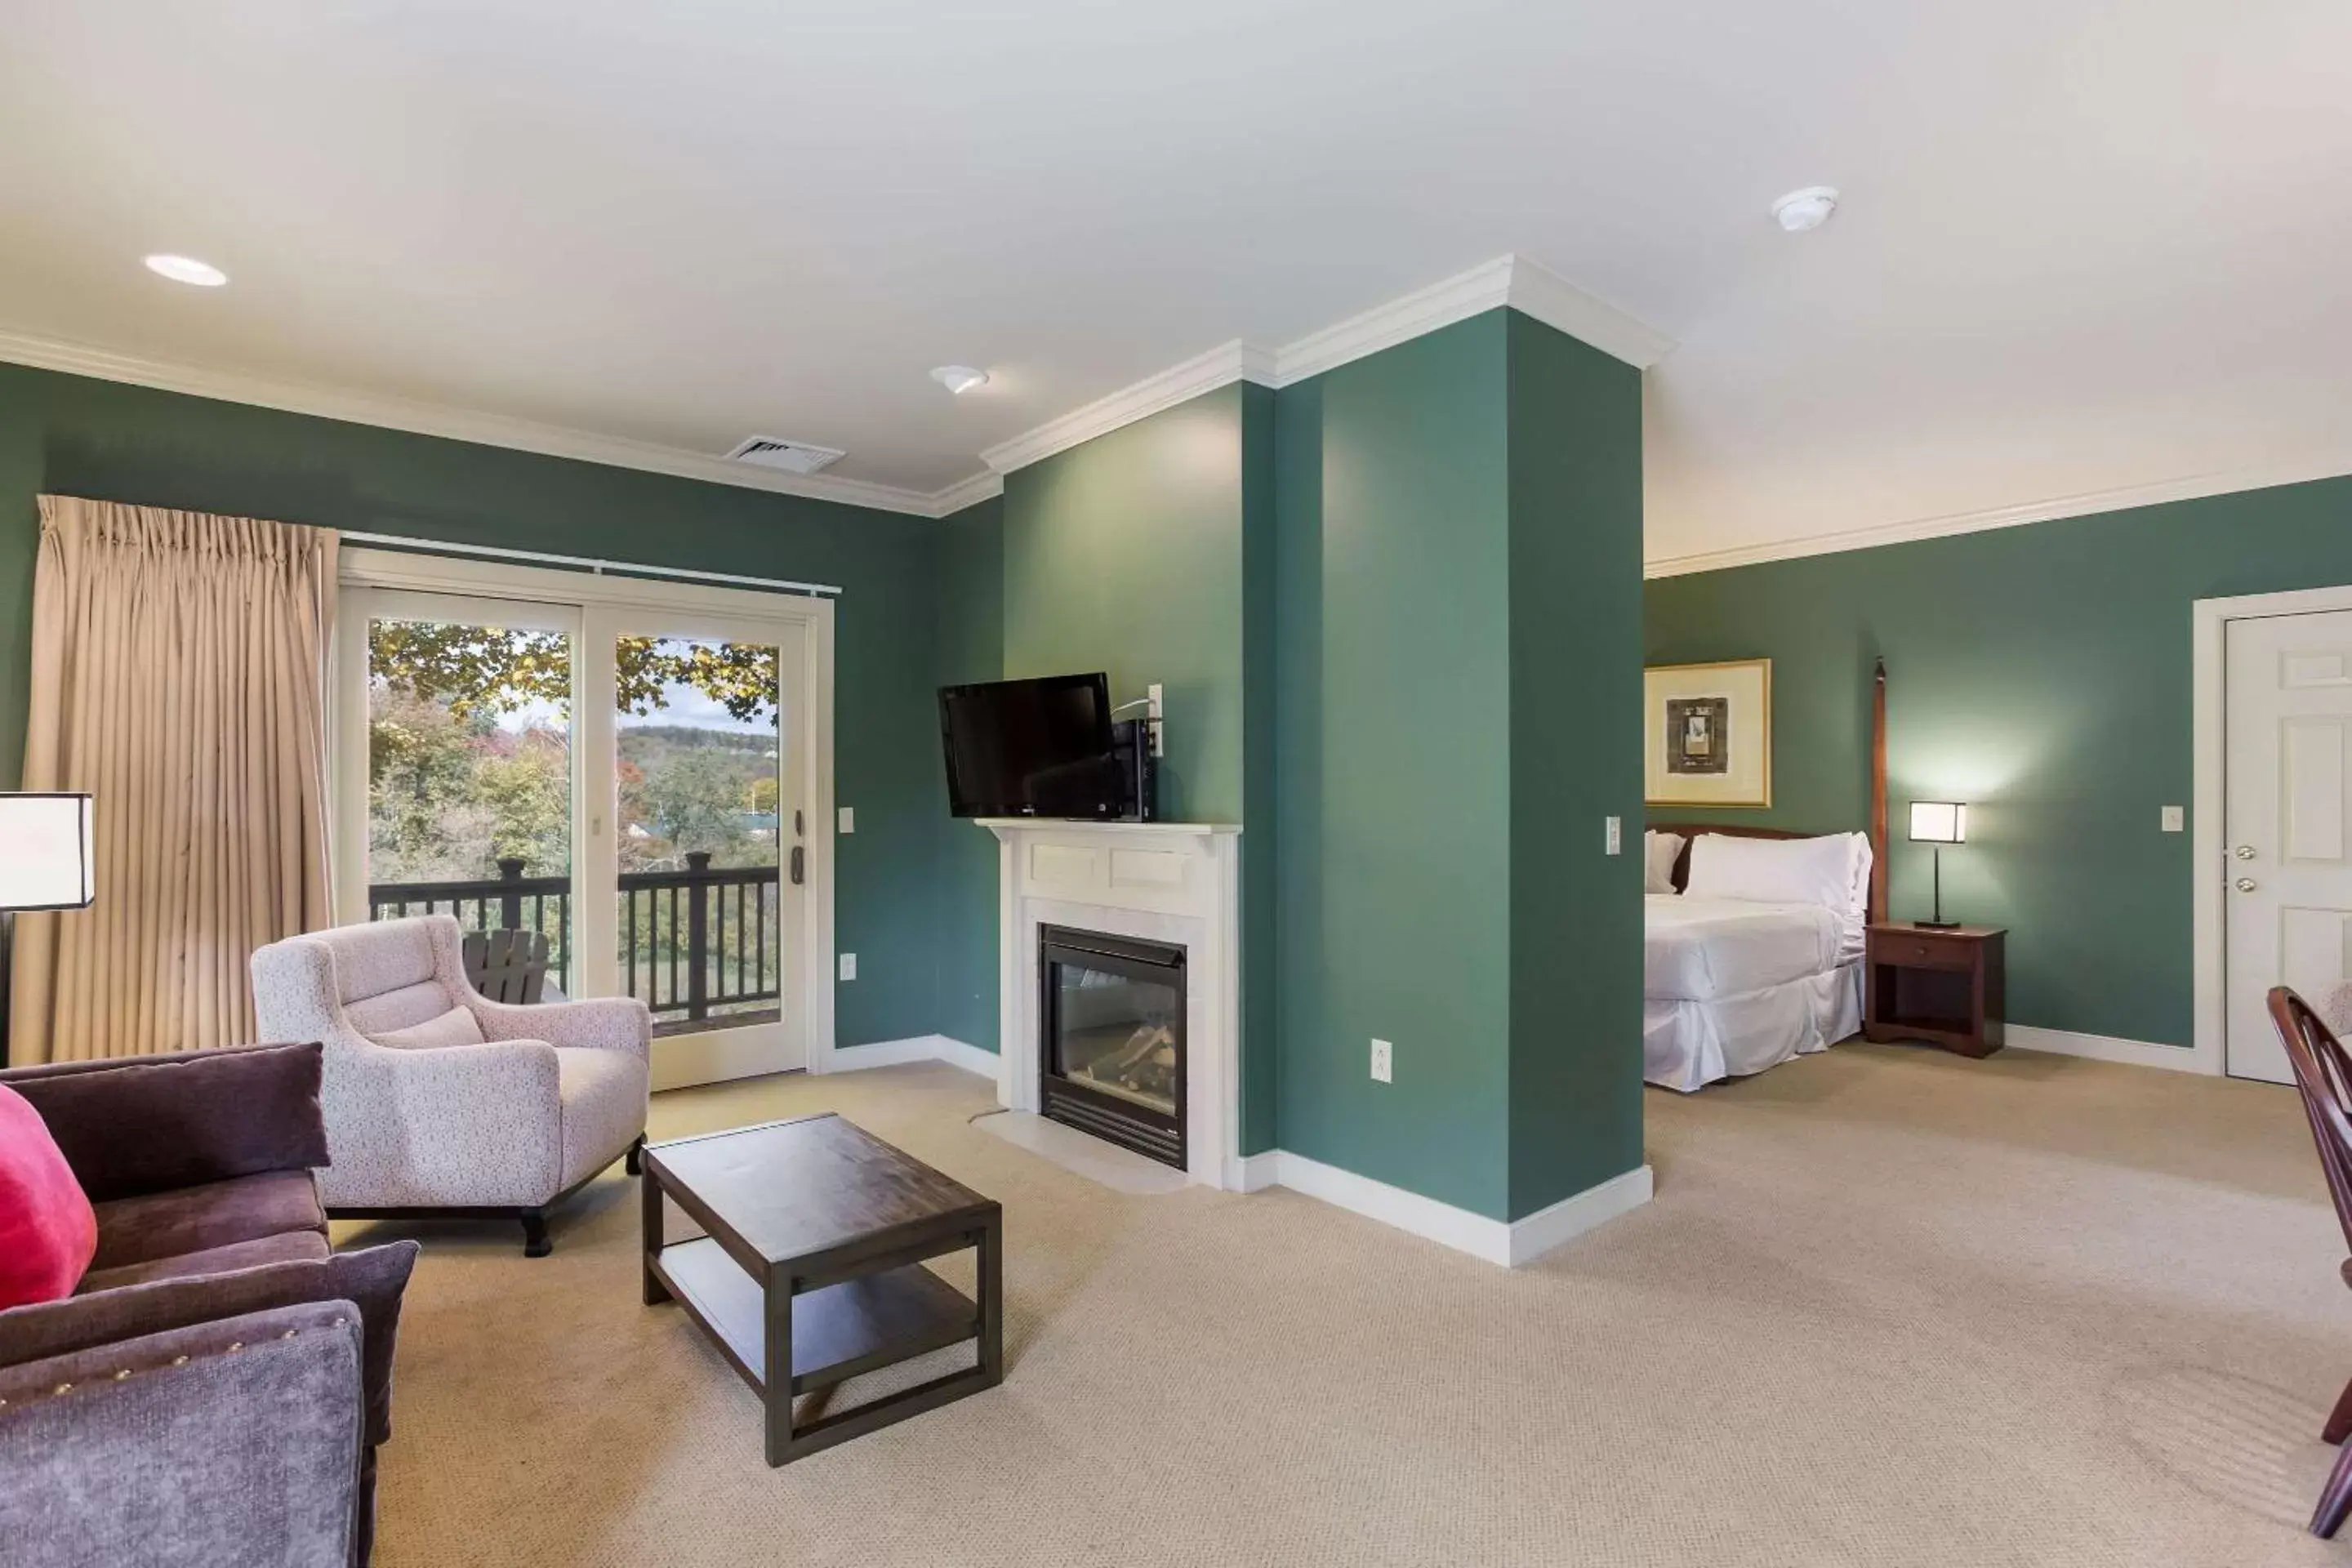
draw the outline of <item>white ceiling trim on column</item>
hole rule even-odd
[[[2352,475],[2352,449],[2336,454],[2211,472],[1975,511],[1942,515],[1803,537],[1644,561],[1645,578],[1680,575],[2037,523]]]
[[[1244,379],[1272,383],[1272,357],[1236,339],[1121,389],[1013,438],[984,449],[980,455],[992,472],[1002,475],[1068,449],[1202,394]]]
[[[992,476],[981,476],[934,493],[869,482],[754,468],[699,452],[468,409],[159,362],[95,347],[0,331],[0,362],[426,436],[933,519],[982,498],[972,488]]]
[[[1505,255],[1268,352],[1237,339],[1127,387],[981,454],[992,471],[1005,474],[1081,444],[1202,394],[1240,380],[1283,387],[1507,304],[1639,369],[1646,369],[1672,352],[1674,340],[1522,256]]]

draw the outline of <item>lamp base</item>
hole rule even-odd
[[[1916,929],[1937,931],[1958,930],[1963,922],[1958,921],[1945,921],[1937,920],[1916,921],[1911,922]]]

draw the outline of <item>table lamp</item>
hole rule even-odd
[[[1963,803],[1916,801],[1910,806],[1908,838],[1913,841],[1935,844],[1934,918],[1927,921],[1913,923],[1929,929],[1954,929],[1959,922],[1943,921],[1940,906],[1940,851],[1943,845],[1965,842],[1966,806]]]
[[[0,911],[67,910],[89,906],[94,898],[91,795],[85,793],[0,793]]]

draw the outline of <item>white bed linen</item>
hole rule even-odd
[[[1644,996],[1648,999],[1705,1001],[1748,993],[1834,969],[1845,956],[1842,921],[1835,912],[1816,903],[1780,904],[1690,895],[1652,895],[1645,898]]]
[[[1689,1093],[1720,1079],[1759,1072],[1796,1055],[1815,1053],[1858,1032],[1862,1019],[1863,963],[1854,960],[1828,971],[1709,1000],[1649,998],[1644,1001],[1644,1077],[1650,1083]]]

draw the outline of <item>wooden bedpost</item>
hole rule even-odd
[[[1874,922],[1891,919],[1888,903],[1887,813],[1886,674],[1883,658],[1875,662],[1872,710],[1870,833],[1873,854],[1868,918]]]

